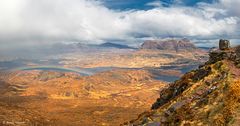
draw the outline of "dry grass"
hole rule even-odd
[[[231,96],[235,98],[235,99],[239,101],[240,97],[239,98],[240,94],[240,79],[235,81],[233,82],[235,83],[230,84],[229,88],[230,90],[229,94],[231,94]]]
[[[227,123],[231,121],[236,113],[235,109],[239,106],[240,100],[240,80],[237,80],[235,81],[230,84],[229,83],[228,92],[226,95],[224,99],[225,107],[223,111],[224,118]]]
[[[54,126],[64,126],[68,125],[77,126],[100,126],[105,125],[112,126],[116,126],[131,119],[136,118],[139,114],[148,109],[154,101],[159,95],[158,90],[165,85],[159,81],[151,79],[150,75],[147,71],[139,70],[114,70],[100,73],[90,76],[75,78],[77,77],[71,75],[67,76],[67,75],[56,78],[50,78],[46,81],[42,81],[38,77],[41,71],[26,71],[14,74],[9,77],[16,77],[10,80],[6,78],[6,82],[10,82],[13,86],[24,83],[28,86],[24,92],[21,92],[18,97],[10,97],[3,95],[0,96],[0,126],[2,120],[10,121],[12,120],[21,121],[21,118],[31,120],[29,121],[36,122],[33,118],[37,118],[41,122],[46,122]],[[2,108],[7,111],[1,111],[1,102],[13,106],[8,109]],[[8,85],[0,87],[0,92],[8,92]],[[29,116],[25,113],[24,109],[26,109],[30,112],[37,111],[38,115],[34,113]],[[18,115],[22,116],[14,118],[10,116],[14,115]],[[18,111],[17,107],[23,108]],[[51,73],[54,75],[48,75],[53,76],[57,73]],[[15,87],[22,87],[18,85]],[[2,90],[6,88],[6,91]],[[44,120],[48,120],[48,122]]]

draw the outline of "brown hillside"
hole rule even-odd
[[[73,73],[66,73],[50,71],[41,71],[37,70],[27,71],[17,71],[1,75],[2,81],[0,81],[0,126],[4,125],[8,126],[8,123],[23,123],[21,126],[67,126],[118,126],[124,121],[130,118],[133,118],[143,111],[147,110],[150,105],[158,96],[159,89],[165,86],[163,82],[152,79],[151,74],[144,70],[127,70],[118,69],[99,73],[92,76],[87,76],[83,77]]]
[[[129,122],[123,125],[134,126],[142,125],[147,126],[184,126],[204,126],[208,125],[213,126],[220,126],[231,125],[238,126],[240,123],[240,92],[240,70],[239,66],[240,62],[240,54],[239,56],[240,47],[232,48],[225,47],[221,50],[217,50],[210,52],[210,57],[209,61],[198,69],[187,73],[179,80],[173,83],[167,88],[161,91],[160,96],[157,100],[152,106],[152,110],[144,113],[138,116],[138,118]]]

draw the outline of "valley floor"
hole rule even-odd
[[[136,118],[138,114],[148,110],[151,105],[158,96],[160,89],[166,86],[165,82],[153,79],[151,74],[143,70],[115,70],[99,73],[92,76],[81,76],[77,74],[69,72],[57,72],[51,71],[31,70],[29,71],[18,71],[2,75],[1,76],[0,93],[2,94],[0,97],[0,124],[5,125],[13,123],[24,123],[20,125],[33,125],[48,126],[46,125],[63,126],[73,125],[80,126],[117,126],[131,118]]]

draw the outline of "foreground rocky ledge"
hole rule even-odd
[[[224,40],[220,40],[220,48],[211,50],[209,54],[210,56],[209,61],[204,64],[197,69],[187,73],[179,80],[171,84],[166,88],[161,91],[160,96],[157,100],[152,106],[152,110],[146,112],[139,115],[137,119],[125,123],[122,125],[129,126],[139,126],[137,125],[146,126],[176,126],[181,125],[200,126],[211,125],[215,126],[232,125],[236,126],[240,124],[240,78],[240,61],[239,63],[240,56],[240,46],[234,48],[230,48],[228,41]]]

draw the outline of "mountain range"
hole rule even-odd
[[[141,49],[149,49],[166,50],[173,50],[177,52],[180,51],[192,51],[197,49],[197,48],[190,40],[186,39],[167,39],[165,40],[148,40],[144,42],[141,46]]]

